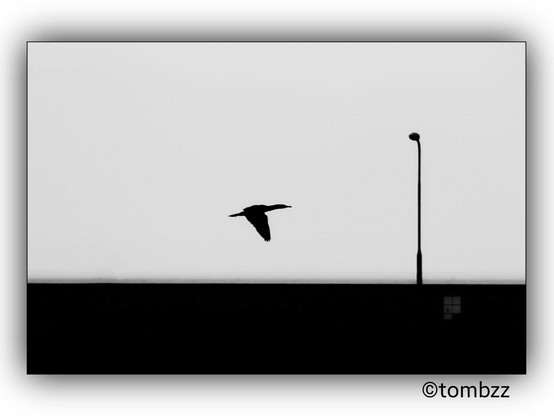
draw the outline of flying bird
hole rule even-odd
[[[271,239],[269,226],[268,219],[265,213],[273,210],[287,208],[291,208],[291,206],[280,204],[279,204],[269,206],[265,205],[254,205],[243,209],[243,211],[239,213],[230,215],[229,217],[233,217],[244,216],[255,228],[262,237],[267,243]]]

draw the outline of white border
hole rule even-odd
[[[2,70],[2,169],[2,247],[0,301],[1,344],[0,408],[4,414],[25,415],[122,415],[182,414],[280,415],[457,414],[548,415],[553,409],[554,372],[552,316],[553,262],[551,239],[554,224],[547,216],[552,210],[552,132],[551,108],[545,105],[554,92],[548,77],[554,64],[554,52],[550,40],[554,38],[554,14],[545,1],[512,2],[475,0],[445,2],[419,1],[360,2],[347,0],[328,2],[281,1],[277,2],[244,2],[204,1],[194,5],[190,2],[159,1],[148,4],[115,0],[89,2],[12,0],[4,3],[0,25],[3,63]],[[528,376],[466,376],[250,377],[53,377],[25,375],[25,246],[22,213],[24,158],[21,142],[25,124],[22,92],[24,87],[25,45],[26,40],[184,40],[191,39],[224,39],[416,40],[528,40],[528,299]],[[420,394],[423,383],[428,380],[455,385],[479,383],[511,385],[510,399],[427,399]]]

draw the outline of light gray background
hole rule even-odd
[[[423,234],[424,278],[426,282],[524,283],[525,262],[525,44],[516,43],[30,43],[28,53],[28,259],[30,281],[118,279],[124,281],[355,281],[405,283],[414,281],[417,234],[417,146],[406,137],[413,131],[421,133],[423,153]],[[294,208],[268,213],[273,241],[266,243],[244,218],[228,218],[248,205],[286,203]]]

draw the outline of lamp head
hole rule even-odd
[[[409,138],[414,141],[419,141],[420,137],[420,135],[419,134],[414,132],[409,135]]]

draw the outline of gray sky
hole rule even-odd
[[[407,138],[412,131],[420,132],[422,147],[422,241],[424,282],[524,283],[525,260],[525,45],[516,43],[30,43],[28,66],[28,256],[30,281],[49,279],[89,279],[215,281],[356,281],[401,283],[414,282],[417,244],[417,145]],[[251,204],[291,204],[293,208],[268,213],[273,240],[267,244],[244,218],[228,218]]]

